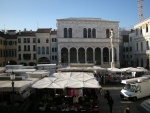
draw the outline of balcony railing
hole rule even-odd
[[[109,43],[111,41],[110,38],[58,38],[58,43],[61,42],[102,42],[100,43],[104,42],[108,42]],[[119,42],[119,38],[115,38],[114,37],[113,42]]]

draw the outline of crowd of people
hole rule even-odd
[[[95,89],[83,89],[83,95],[77,95],[71,94],[73,95],[68,94],[68,91],[64,91],[58,94],[58,93],[54,95],[53,95],[49,93],[50,94],[45,94],[45,95],[41,97],[38,107],[38,112],[48,112],[53,111],[53,112],[57,111],[55,112],[62,111],[83,111],[88,112],[86,111],[94,112],[98,112],[98,99],[97,99],[98,97],[95,91]],[[70,90],[72,89],[67,89]]]

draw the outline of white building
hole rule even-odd
[[[110,30],[113,30],[114,33],[113,40],[115,56],[115,63],[116,67],[120,67],[119,56],[119,30],[118,32],[119,22],[117,21],[113,21],[105,20],[98,18],[68,18],[64,19],[57,19],[57,24],[58,30],[57,28],[58,42],[58,59],[61,63],[63,66],[63,64],[67,65],[70,63],[94,63],[95,65],[99,65],[102,67],[110,67],[111,65],[111,46],[110,41],[111,43],[110,36]]]
[[[37,41],[36,43],[37,51],[37,62],[36,60],[37,64],[46,64],[50,63],[51,57],[50,58],[51,48],[50,44],[51,40],[50,33],[51,32],[51,28],[39,28],[36,33],[36,37]]]
[[[25,66],[29,66],[27,65],[34,66],[36,63],[36,42],[35,31],[28,31],[24,30],[23,32],[19,32],[18,36],[17,37],[17,57],[18,61],[17,59],[17,64],[23,64]]]
[[[149,64],[150,60],[149,61],[150,57],[150,46],[149,48],[150,42],[150,18],[148,18],[140,22],[135,25],[134,24],[135,34],[134,46],[135,48],[134,53],[133,53],[135,57],[136,66],[139,66],[149,68],[150,62]]]

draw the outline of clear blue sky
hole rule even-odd
[[[56,29],[56,19],[59,19],[73,17],[85,17],[96,18],[100,18],[108,20],[112,20],[119,21],[119,26],[122,27],[133,28],[134,24],[138,23],[138,0],[0,0],[0,30],[4,29],[4,25],[6,30],[14,29],[18,30],[22,30],[25,28],[28,30],[37,30],[37,22],[39,28],[51,28]],[[144,19],[145,19],[150,17],[150,0],[145,0],[143,1],[143,5]]]

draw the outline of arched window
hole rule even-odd
[[[72,38],[72,28],[69,28],[69,38]]]
[[[91,38],[91,30],[92,29],[88,28],[88,38]]]
[[[148,32],[148,24],[146,24],[146,32]]]
[[[38,43],[40,43],[40,39],[38,39]]]
[[[46,54],[49,54],[49,47],[46,47]]]
[[[149,42],[147,41],[146,40],[147,50],[149,50]]]
[[[40,47],[38,47],[38,54],[41,54],[40,49]]]
[[[94,27],[92,30],[92,37],[95,38],[96,38],[96,29]]]
[[[42,54],[45,54],[45,47],[42,47]]]
[[[83,37],[86,38],[87,38],[87,29],[85,27],[83,30]]]
[[[106,38],[109,38],[109,29],[106,29]]]
[[[49,43],[49,39],[47,37],[46,42],[47,43]]]
[[[67,28],[64,28],[64,38],[67,38]]]
[[[140,34],[142,34],[142,27],[140,27]]]

